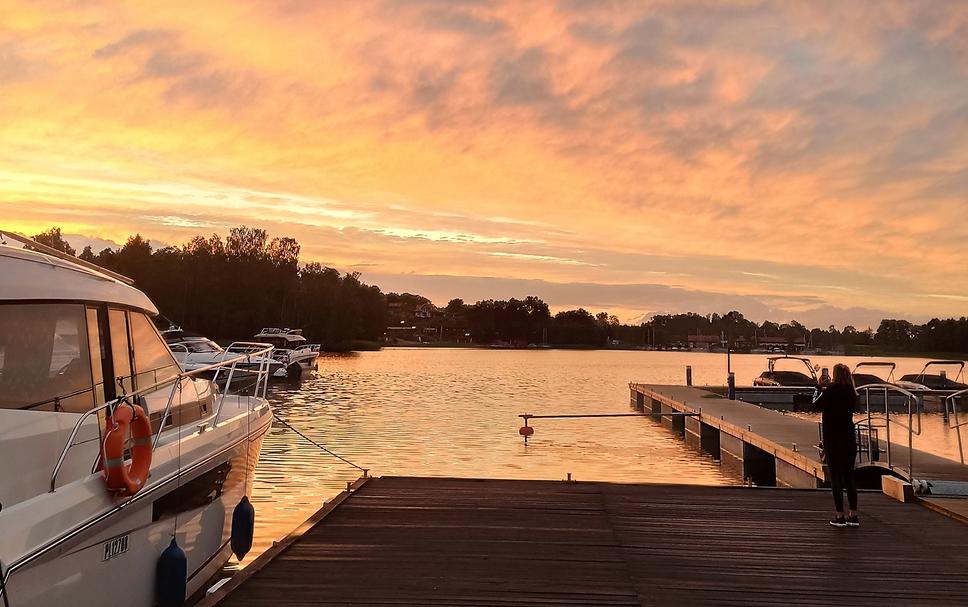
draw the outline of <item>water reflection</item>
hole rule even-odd
[[[464,349],[391,349],[386,351],[322,357],[317,374],[298,385],[275,385],[270,396],[278,414],[307,435],[378,475],[423,475],[499,478],[563,479],[569,473],[579,480],[711,484],[732,484],[738,481],[721,473],[718,462],[684,448],[680,440],[647,418],[613,418],[586,420],[535,420],[536,433],[526,448],[517,432],[520,413],[593,413],[628,412],[628,381],[682,384],[685,365],[692,365],[695,384],[724,384],[726,372],[725,355],[674,352],[580,351],[499,351]],[[359,472],[329,456],[277,423],[265,439],[253,495],[257,518],[253,557],[291,530],[358,476]],[[766,367],[764,355],[737,355],[731,361],[739,383],[747,384]],[[950,445],[950,439],[941,425],[927,419],[923,445]],[[909,359],[898,363],[899,374],[919,370],[924,361]],[[829,367],[841,359],[816,356],[816,362]]]

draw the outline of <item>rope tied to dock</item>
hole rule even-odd
[[[287,428],[305,440],[324,452],[352,467],[363,472],[364,477],[368,477],[368,469],[360,466],[354,463],[317,442],[297,429],[273,412],[274,419]]]

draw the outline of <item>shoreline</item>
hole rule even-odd
[[[526,351],[562,350],[611,351],[672,352],[687,354],[710,354],[725,355],[726,351],[682,350],[655,350],[645,349],[638,346],[614,346],[606,347],[575,345],[550,345],[533,348],[529,347],[523,348],[447,342],[443,343],[423,343],[383,344],[376,350],[399,348],[428,349],[460,349]],[[824,356],[852,358],[917,358],[937,360],[957,360],[968,361],[968,353],[938,352],[898,352],[883,350],[874,350],[866,351],[848,350],[847,352],[803,354],[788,353],[792,356],[802,356],[808,358],[812,356]],[[732,355],[781,356],[782,354],[733,351]]]

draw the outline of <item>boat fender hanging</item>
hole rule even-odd
[[[156,599],[159,607],[181,607],[185,604],[187,591],[187,559],[183,550],[178,545],[174,536],[169,545],[159,558],[156,569]]]
[[[143,407],[125,403],[114,409],[106,419],[107,430],[102,445],[102,460],[104,464],[105,482],[109,490],[124,496],[134,495],[142,488],[148,479],[152,457],[152,431],[149,417]],[[131,436],[130,447],[131,462],[126,464],[124,456],[129,428]]]
[[[252,548],[254,530],[255,514],[255,510],[247,496],[244,496],[234,510],[232,519],[231,536],[231,545],[232,551],[240,562]]]

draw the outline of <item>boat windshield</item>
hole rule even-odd
[[[267,337],[259,337],[259,340],[270,344],[279,349],[291,349],[301,347],[307,340],[301,336],[292,336],[293,338],[289,338],[277,336],[269,336]]]
[[[186,339],[180,342],[180,344],[185,346],[189,353],[222,353],[224,349],[214,342],[206,338],[194,338],[192,339]]]
[[[0,308],[0,408],[7,409],[34,408],[78,412],[89,410],[93,402],[93,378],[88,340],[85,307],[80,304],[2,304]]]

